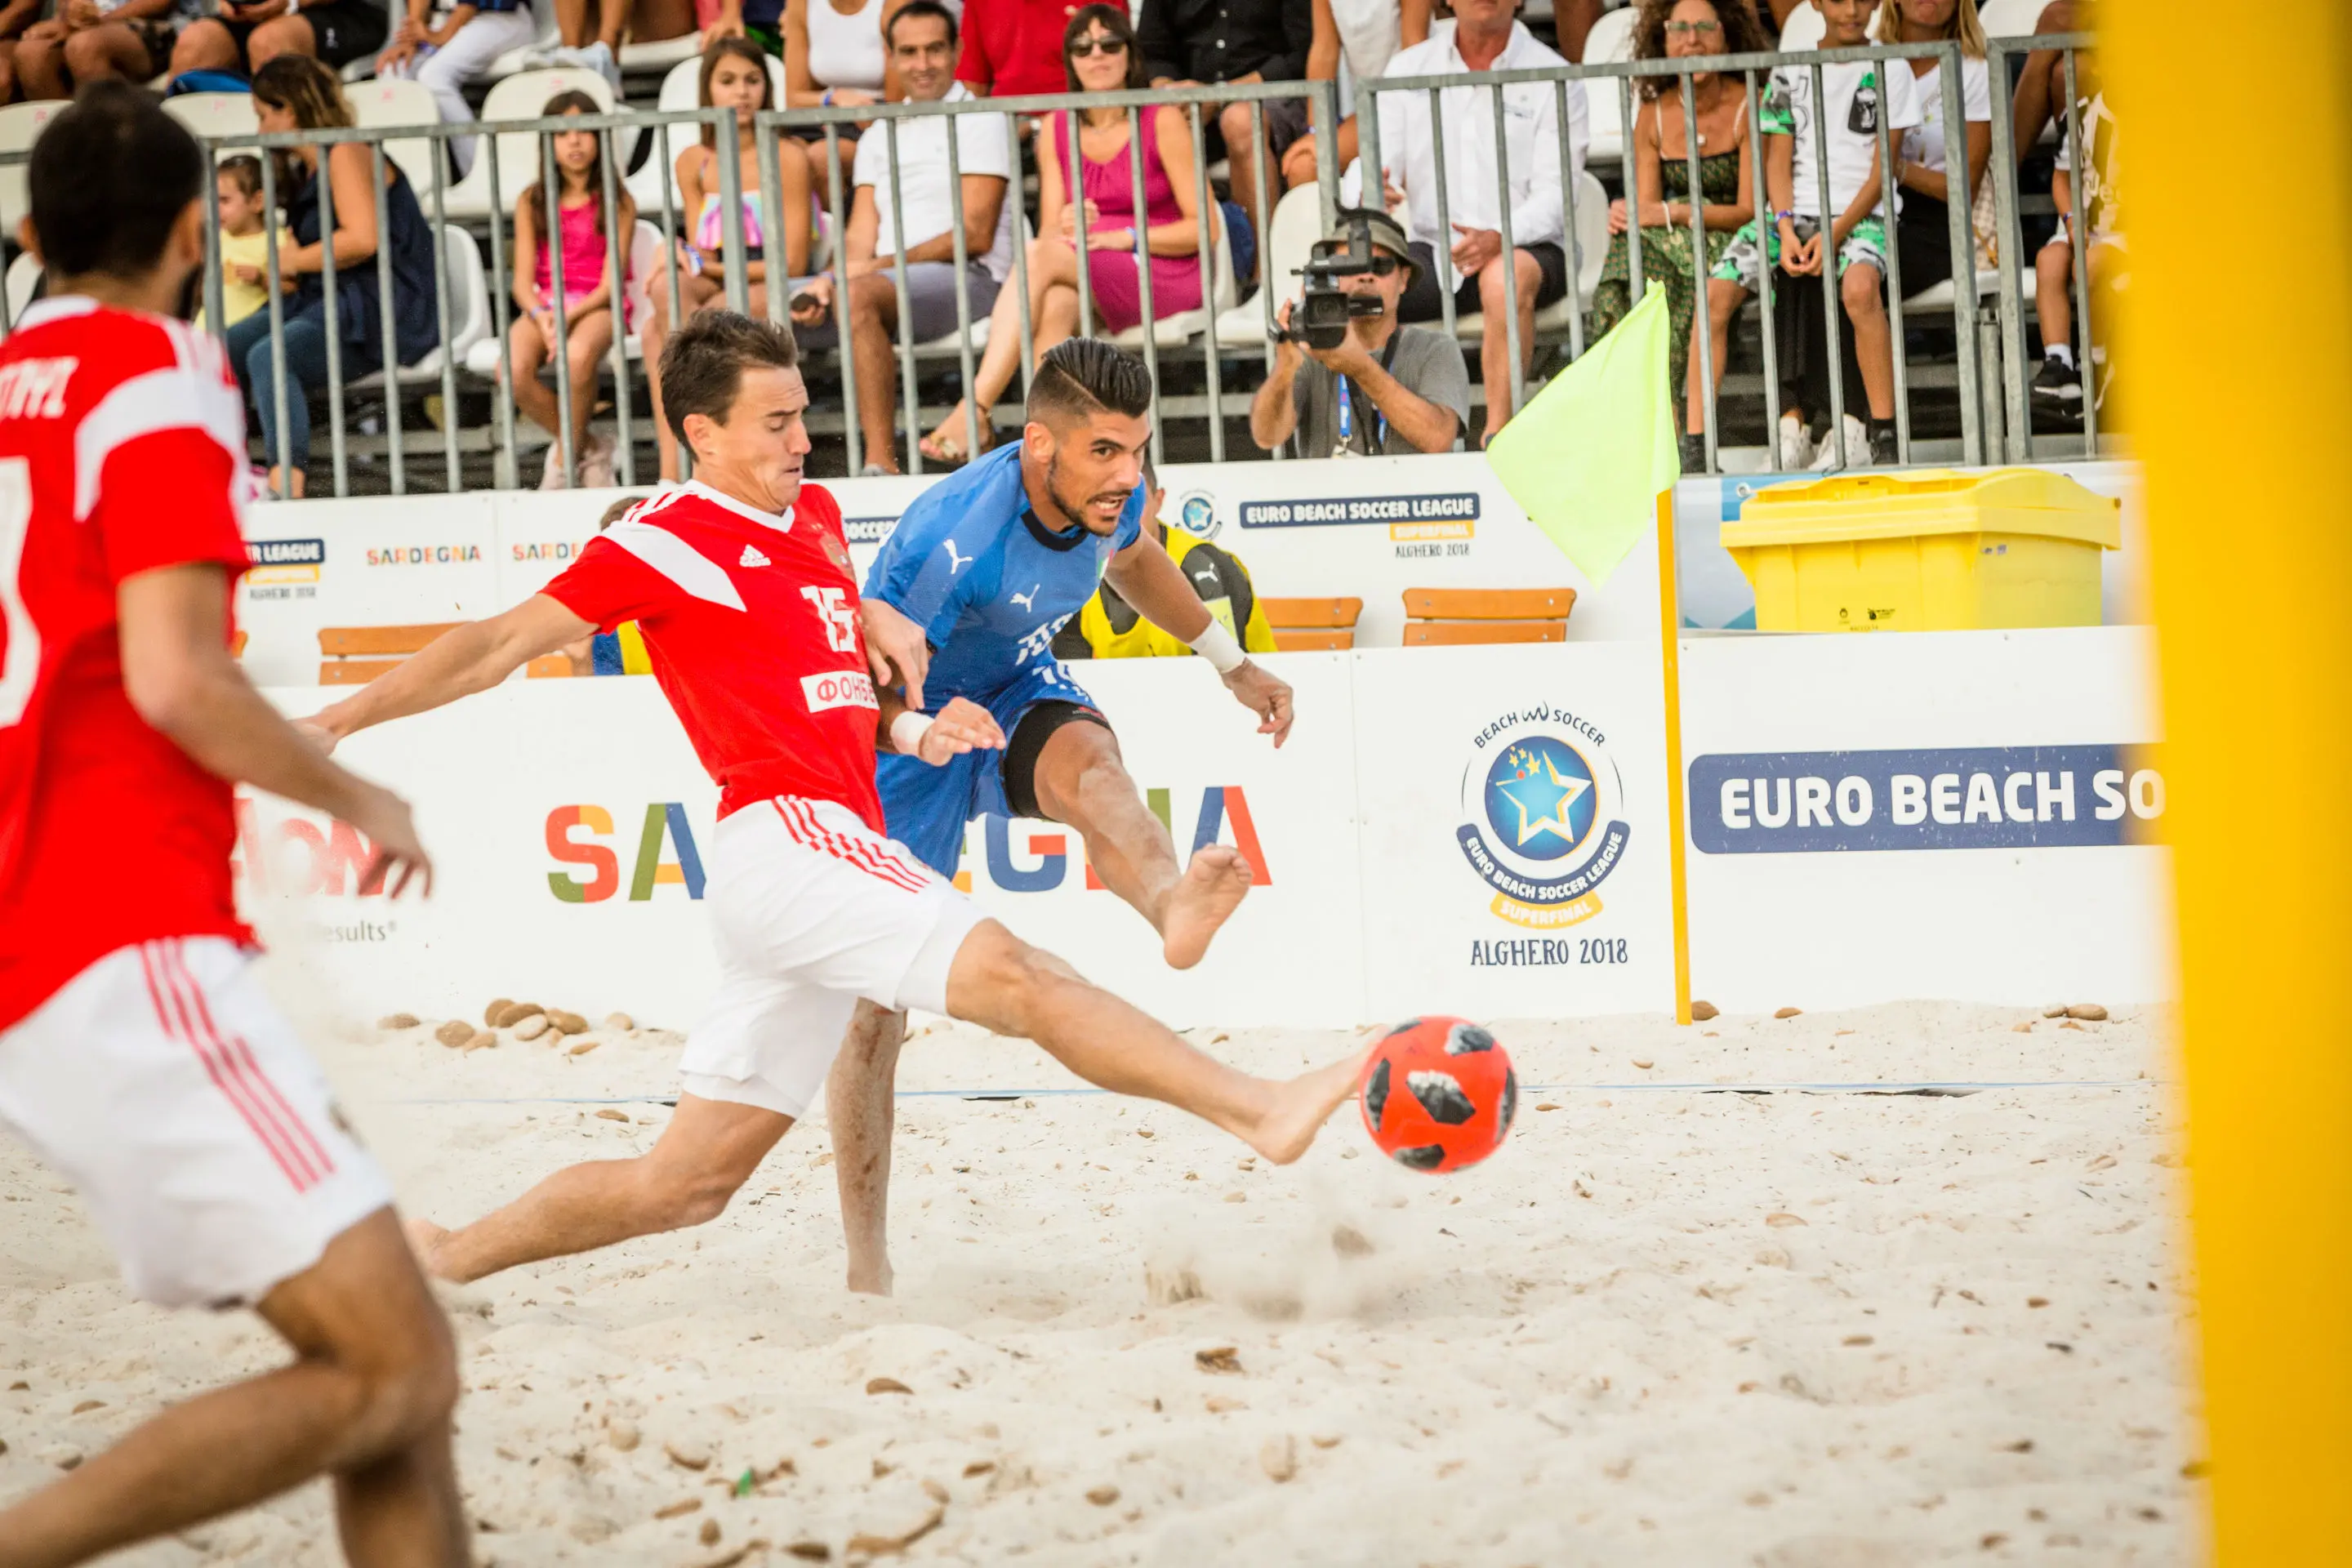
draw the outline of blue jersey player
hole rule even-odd
[[[1164,960],[1178,969],[1194,965],[1250,888],[1249,864],[1230,847],[1204,846],[1181,869],[1168,829],[1144,805],[1105,717],[1050,651],[1054,634],[1092,597],[1106,576],[1135,609],[1205,656],[1278,747],[1293,722],[1290,687],[1248,658],[1140,520],[1152,384],[1141,362],[1098,340],[1069,339],[1045,355],[1031,386],[1024,436],[925,492],[905,513],[866,576],[861,614],[878,680],[904,684],[910,707],[929,710],[961,696],[989,710],[1007,740],[1003,751],[973,750],[940,768],[889,754],[878,759],[877,779],[888,832],[944,877],[955,873],[967,822],[989,812],[1055,821],[1076,829],[1099,879],[1146,918],[1162,937]],[[892,1081],[904,1016],[862,1005],[825,1091],[849,1239],[851,1289],[887,1292],[890,1276],[883,1238]]]

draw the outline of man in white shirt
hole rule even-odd
[[[1004,199],[1015,165],[1010,121],[995,113],[906,118],[895,121],[898,153],[895,209],[888,121],[875,123],[861,142],[845,242],[847,305],[866,473],[898,473],[894,415],[898,393],[898,272],[905,274],[910,340],[919,344],[958,331],[957,289],[961,286],[971,323],[985,321],[1012,264],[1013,205]],[[908,102],[962,101],[976,96],[954,79],[959,44],[956,18],[940,0],[906,0],[886,25],[886,40]],[[794,332],[804,350],[834,346],[837,338],[833,273],[806,282],[792,301]],[[967,264],[960,274],[954,264],[954,211],[949,181],[949,126],[954,126]]]
[[[1442,287],[1454,287],[1457,311],[1484,312],[1483,367],[1486,405],[1485,437],[1490,439],[1509,416],[1510,399],[1505,266],[1516,268],[1523,372],[1533,356],[1535,311],[1567,294],[1571,273],[1563,192],[1581,174],[1587,142],[1583,93],[1569,91],[1569,167],[1563,171],[1556,87],[1539,82],[1502,89],[1510,203],[1507,220],[1499,204],[1493,89],[1465,87],[1440,92],[1449,233],[1440,229],[1435,137],[1425,92],[1377,94],[1386,205],[1406,223],[1419,275],[1399,303],[1402,321],[1429,321],[1443,316]],[[1565,66],[1562,57],[1538,42],[1515,16],[1517,0],[1457,0],[1453,28],[1434,28],[1429,40],[1396,53],[1383,76],[1397,79]],[[1441,238],[1451,262],[1450,274],[1436,254]]]

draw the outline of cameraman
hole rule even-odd
[[[1454,448],[1467,420],[1469,388],[1465,363],[1457,343],[1439,331],[1398,324],[1397,304],[1417,273],[1402,225],[1386,213],[1342,208],[1337,227],[1318,249],[1318,257],[1344,257],[1355,237],[1369,237],[1370,269],[1338,277],[1336,285],[1349,294],[1378,299],[1379,312],[1349,316],[1348,338],[1332,349],[1322,351],[1286,337],[1277,342],[1276,363],[1251,404],[1251,437],[1262,449],[1271,450],[1297,433],[1306,458],[1444,452]],[[1296,304],[1285,303],[1277,321],[1287,331]]]

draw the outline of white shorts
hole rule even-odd
[[[0,1116],[83,1195],[117,1256],[131,1294],[163,1306],[250,1304],[318,1261],[331,1239],[391,1202],[390,1186],[374,1161],[356,1143],[319,1069],[264,994],[247,954],[225,937],[163,939],[120,949],[93,963],[0,1038]]]
[[[680,1063],[684,1089],[698,1097],[759,1106],[797,1119],[804,1115],[830,1069],[859,998],[890,1008],[945,1012],[949,967],[967,935],[985,916],[903,846],[871,830],[855,813],[835,803],[782,796],[743,807],[719,823],[709,899],[721,966],[720,990],[688,1037]]]

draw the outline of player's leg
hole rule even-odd
[[[69,1564],[259,1502],[321,1473],[334,1475],[344,1552],[352,1563],[463,1563],[468,1537],[450,1453],[449,1419],[458,1388],[449,1335],[390,1209],[383,1209],[336,1237],[315,1266],[273,1289],[256,1310],[286,1338],[300,1358],[285,1369],[175,1405],[55,1484],[0,1515],[0,1565]]]
[[[905,1034],[906,1013],[860,1000],[826,1081],[824,1105],[843,1215],[847,1258],[847,1286],[853,1291],[888,1296],[895,1278],[887,1252],[887,1191],[895,1114],[895,1071]]]
[[[1115,736],[1096,710],[1076,703],[1055,700],[1034,706],[1013,726],[1003,764],[1008,799],[1018,815],[1042,816],[1075,828],[1085,842],[1088,863],[1104,884],[1144,917],[1163,938],[1163,958],[1172,968],[1186,969],[1201,962],[1216,932],[1246,896],[1253,876],[1248,863],[1234,848],[1203,845],[1181,869],[1168,827],[1149,810],[1123,763]]]
[[[583,1163],[555,1173],[511,1203],[464,1226],[450,1230],[421,1219],[409,1222],[409,1236],[427,1270],[441,1279],[468,1282],[521,1264],[592,1250],[642,1236],[697,1226],[716,1217],[794,1120],[757,1105],[712,1100],[687,1091],[652,1150],[634,1158]]]
[[[1076,1075],[1112,1092],[1159,1100],[1200,1116],[1241,1139],[1274,1163],[1287,1163],[1302,1156],[1330,1113],[1352,1093],[1362,1052],[1285,1081],[1248,1076],[1193,1048],[1173,1032],[1126,1002],[1082,979],[1063,960],[1023,942],[995,921],[982,920],[964,936],[949,968],[945,1010],[952,1016],[1036,1043]]]

